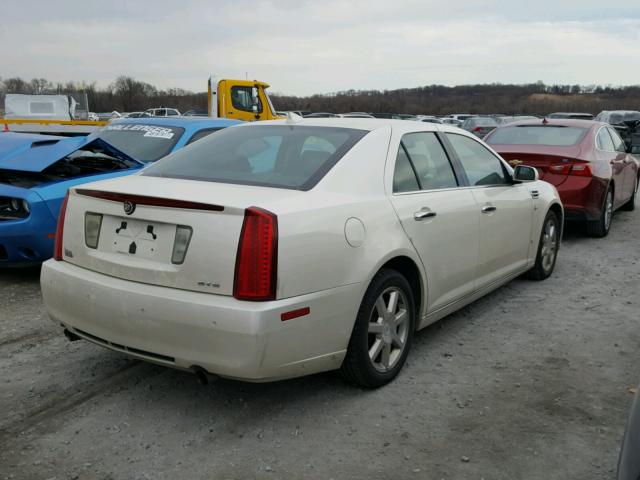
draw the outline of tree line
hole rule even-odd
[[[487,84],[452,86],[435,85],[389,90],[352,90],[307,96],[294,96],[275,93],[271,95],[275,107],[279,110],[323,111],[337,113],[360,111],[367,112],[422,114],[440,115],[450,113],[464,113],[543,114],[558,111],[589,112],[595,114],[603,110],[627,109],[640,110],[640,85],[629,86],[593,85],[547,85],[539,81],[531,84],[517,85],[495,83]],[[55,83],[43,78],[35,78],[29,81],[18,77],[0,79],[0,96],[9,93],[42,94],[87,93],[91,112],[109,112],[115,110],[121,112],[137,111],[161,106],[177,108],[181,111],[193,109],[206,109],[207,101],[206,92],[193,92],[178,88],[161,89],[128,76],[119,76],[114,82],[104,87],[98,87],[96,82],[77,82]]]

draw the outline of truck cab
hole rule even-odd
[[[215,83],[210,78],[209,83],[209,95],[208,110],[210,116],[215,117],[234,119],[245,121],[271,120],[285,117],[277,115],[266,90],[270,86],[267,83],[255,80],[237,80],[223,79]]]

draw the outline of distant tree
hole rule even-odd
[[[26,81],[21,78],[17,77],[9,78],[4,80],[4,89],[5,93],[29,93],[29,86]]]

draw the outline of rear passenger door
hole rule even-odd
[[[598,157],[601,161],[609,163],[611,170],[612,179],[615,187],[614,192],[614,208],[618,208],[624,201],[625,197],[625,167],[626,153],[617,152],[613,139],[606,126],[602,126],[596,136],[596,146]],[[604,200],[604,191],[603,193],[603,202]]]
[[[636,172],[632,161],[627,153],[626,145],[616,130],[611,127],[606,127],[610,134],[613,142],[616,153],[616,160],[621,160],[623,168],[623,187],[621,190],[621,196],[620,201],[623,203],[629,199],[635,190]]]
[[[480,142],[466,135],[447,133],[446,137],[465,174],[467,183],[476,203],[476,211],[479,224],[479,251],[477,288],[488,286],[515,272],[523,270],[527,266],[533,237],[532,226],[534,202],[531,184],[513,184],[504,164],[499,158]]]
[[[439,137],[433,131],[402,134],[392,140],[390,154],[395,162],[391,200],[403,227],[415,248],[425,268],[427,279],[427,305],[428,313],[436,311],[474,291],[478,251],[478,215],[476,203],[470,189],[459,188],[459,182]]]

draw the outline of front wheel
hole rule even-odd
[[[555,266],[560,240],[560,230],[559,219],[555,212],[550,210],[547,214],[545,218],[540,236],[539,244],[535,263],[533,268],[526,273],[528,277],[535,280],[543,280],[549,277],[552,273]]]
[[[358,313],[341,371],[347,379],[361,386],[369,388],[381,387],[395,378],[405,363],[411,344],[415,327],[416,312],[412,290],[406,278],[395,270],[383,269],[374,278],[365,294]]]
[[[587,232],[589,236],[601,238],[606,236],[609,232],[613,215],[613,189],[609,187],[606,194],[604,204],[601,210],[599,218],[596,220],[587,222]]]

